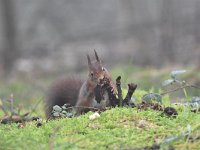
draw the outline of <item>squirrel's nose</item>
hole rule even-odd
[[[101,73],[98,77],[98,82],[100,82],[104,79],[104,75],[102,74]]]

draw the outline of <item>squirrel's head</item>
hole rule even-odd
[[[87,56],[89,71],[89,78],[94,82],[97,84],[101,82],[100,81],[104,79],[105,78],[110,78],[109,72],[107,70],[102,64],[101,60],[100,60],[98,55],[96,51],[94,50],[96,61],[93,62],[92,63],[90,58],[88,54]]]

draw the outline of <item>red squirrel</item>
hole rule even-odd
[[[57,105],[62,106],[65,104],[70,104],[71,106],[75,106],[79,109],[76,109],[78,113],[84,112],[84,108],[89,107],[101,107],[110,106],[109,102],[108,97],[105,92],[104,97],[104,102],[103,99],[101,103],[97,103],[97,100],[95,100],[95,92],[96,92],[95,88],[102,83],[101,81],[105,79],[108,79],[110,83],[109,83],[113,89],[115,93],[116,91],[115,84],[113,84],[113,82],[109,73],[105,67],[103,66],[101,61],[96,51],[94,50],[96,60],[95,62],[91,62],[89,55],[87,55],[88,67],[89,71],[88,78],[83,82],[81,79],[77,78],[67,78],[59,81],[53,84],[53,85],[50,89],[45,102],[46,108],[46,117],[50,117],[51,115],[52,109],[54,105]]]

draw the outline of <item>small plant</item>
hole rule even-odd
[[[164,86],[166,86],[170,84],[177,83],[181,85],[184,85],[185,83],[185,81],[180,81],[178,78],[178,76],[186,72],[186,70],[175,70],[177,71],[172,71],[170,77],[172,78],[170,79],[165,80],[162,84]]]
[[[146,102],[158,102],[162,103],[162,97],[163,95],[172,93],[179,90],[183,90],[183,92],[185,96],[186,99],[188,99],[188,95],[186,89],[187,87],[192,88],[200,89],[200,88],[194,85],[192,85],[185,82],[187,81],[181,80],[180,81],[179,76],[187,71],[185,70],[175,70],[177,71],[172,71],[170,75],[170,79],[165,80],[162,84],[162,86],[166,86],[170,85],[177,84],[180,86],[176,88],[171,90],[165,91],[159,94],[160,93],[151,93],[145,94],[142,98],[143,101]]]
[[[192,85],[183,80],[178,79],[179,75],[180,75],[186,72],[185,70],[175,70],[177,71],[172,71],[170,76],[171,78],[164,81],[162,84],[164,86],[176,84],[180,85],[178,86],[180,87],[164,92],[160,94],[163,95],[171,93],[179,90],[183,90],[183,92],[187,101],[188,97],[188,95],[186,89],[187,88],[193,88],[200,89],[200,87],[196,86],[197,85]]]
[[[196,132],[197,134],[200,130],[200,124],[196,125],[193,129],[193,131],[191,126],[189,123],[187,126],[186,132],[185,130],[182,134],[181,132],[181,134],[168,137],[167,136],[161,144],[160,144],[162,148],[167,147],[165,146],[170,145],[176,142],[182,140],[180,139],[184,139],[184,138],[188,141],[192,139],[193,139],[192,136],[192,134]]]
[[[142,98],[142,100],[148,103],[156,102],[161,103],[162,103],[162,95],[161,95],[157,93],[147,93],[149,94],[145,94]]]
[[[182,89],[184,93],[186,99],[188,99],[188,95],[186,91],[186,88],[188,85],[184,80],[180,81],[182,80],[178,79],[179,75],[183,74],[187,71],[185,70],[175,70],[177,71],[172,71],[170,77],[172,78],[170,79],[165,80],[162,84],[164,86],[170,85],[171,83],[171,85],[176,84],[177,84],[181,87],[179,88]]]
[[[197,97],[192,97],[192,100],[191,98],[190,102],[185,103],[186,106],[190,106],[192,112],[196,112],[200,111],[200,97],[195,96]]]
[[[170,79],[165,80],[162,84],[164,86],[176,84],[176,85],[178,84],[179,85],[178,88],[177,88],[160,93],[149,93],[142,96],[142,101],[145,103],[153,105],[151,104],[156,103],[162,103],[162,99],[163,95],[171,93],[179,90],[183,90],[184,94],[186,99],[188,99],[188,95],[186,89],[187,87],[191,88],[195,88],[200,89],[200,88],[194,85],[189,85],[191,84],[186,83],[186,81],[182,80],[179,79],[179,76],[187,71],[183,70],[175,70],[177,71],[172,71],[170,75]],[[184,105],[190,106],[191,110],[191,111],[195,112],[200,111],[200,97],[194,97]],[[168,109],[168,107],[164,109],[164,113],[168,115],[173,114],[177,115],[175,108],[169,107],[171,109]]]
[[[75,111],[73,111],[73,108],[69,107],[71,105],[65,104],[61,107],[57,105],[53,106],[52,116],[55,117],[66,117],[64,118],[68,117],[66,118],[71,118],[75,115]]]
[[[15,107],[14,104],[14,98],[13,94],[11,94],[9,99],[7,100],[3,103],[2,99],[1,101],[0,99],[0,108],[4,113],[4,117],[0,118],[0,123],[4,124],[15,123],[23,123],[27,121],[37,120],[40,118],[38,117],[31,117],[31,112],[27,112],[23,114],[21,114],[21,108],[19,107]],[[6,108],[5,102],[9,102],[7,107]]]

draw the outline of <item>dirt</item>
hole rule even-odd
[[[162,106],[158,103],[149,103],[142,101],[141,103],[136,105],[137,108],[141,110],[146,110],[150,108],[151,109],[158,111],[163,111],[163,110]]]
[[[178,114],[176,110],[177,109],[175,109],[172,107],[166,107],[164,110],[164,114],[168,116],[169,117],[174,116],[172,117],[176,117]]]

